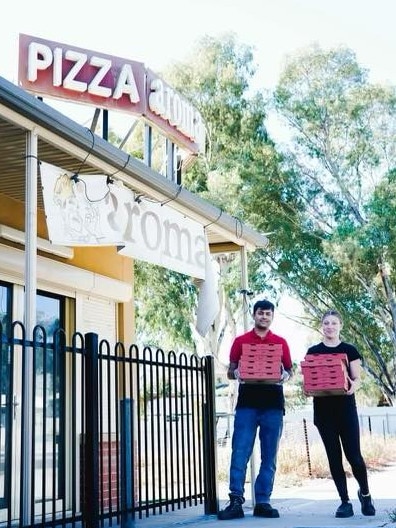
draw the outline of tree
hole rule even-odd
[[[293,180],[293,191],[299,195],[301,225],[295,232],[296,250],[283,245],[275,266],[283,279],[302,298],[311,314],[315,315],[324,308],[330,306],[338,308],[345,318],[345,336],[358,344],[363,352],[365,366],[383,391],[390,397],[395,397],[396,316],[394,292],[395,262],[392,242],[395,210],[392,196],[396,156],[394,139],[395,133],[396,101],[394,88],[369,84],[367,72],[359,66],[354,53],[346,48],[324,51],[317,47],[313,47],[289,59],[277,85],[273,101],[278,115],[282,116],[294,136],[283,150],[285,171],[296,176]]]
[[[343,314],[345,322],[345,338],[357,343],[364,355],[365,368],[389,398],[395,395],[395,356],[394,249],[393,202],[395,155],[394,129],[395,105],[394,88],[369,84],[367,71],[360,67],[353,52],[345,48],[327,51],[313,47],[289,59],[271,101],[273,109],[294,136],[284,147],[271,141],[265,127],[268,106],[263,93],[249,93],[249,82],[254,73],[252,49],[237,44],[233,34],[218,40],[205,37],[185,62],[173,65],[164,77],[200,110],[208,127],[208,151],[183,173],[183,184],[260,231],[270,233],[270,247],[251,254],[249,265],[249,284],[255,292],[270,292],[273,299],[283,289],[293,292],[304,304],[309,315],[306,325],[315,325],[323,309],[334,306]],[[237,308],[241,303],[235,259],[222,256],[219,260],[222,290],[223,308],[208,340],[209,351],[216,355],[227,327],[232,327],[235,333]],[[166,306],[173,311],[190,294],[185,314],[191,328],[194,317],[195,290],[181,283],[179,289],[163,278],[164,271],[158,270],[157,279],[150,273],[151,281],[170,288]],[[163,329],[174,320],[165,318]]]
[[[139,339],[149,345],[153,345],[168,350],[186,350],[196,351],[192,332],[192,326],[191,322],[197,297],[195,287],[189,277],[165,268],[143,262],[135,262],[135,282],[136,316],[137,328]]]
[[[197,157],[196,162],[183,172],[183,185],[207,199],[243,221],[245,216],[239,194],[242,189],[242,175],[246,168],[253,165],[258,148],[267,167],[278,162],[273,144],[269,141],[264,124],[265,114],[264,98],[261,93],[249,94],[249,83],[255,71],[252,48],[238,44],[234,35],[230,34],[218,39],[204,37],[185,61],[171,65],[162,75],[175,89],[186,97],[200,111],[207,126],[208,138],[208,147],[206,155]],[[192,345],[195,336],[191,331],[195,318],[196,290],[187,286],[185,278],[180,279],[179,288],[168,280],[169,274],[163,269],[150,267],[150,283],[160,285],[167,300],[161,306],[169,312],[169,318],[160,316],[162,331],[168,332],[176,340],[183,335],[185,345]],[[221,311],[206,341],[206,349],[216,356],[227,331],[235,335],[237,310],[241,305],[239,259],[233,254],[223,254],[216,257],[219,266]],[[145,265],[139,264],[136,269],[137,299],[137,327],[146,331],[151,320],[153,311],[147,303]],[[186,332],[172,323],[185,316],[185,324],[190,330]],[[182,315],[177,312],[181,304],[186,305]]]

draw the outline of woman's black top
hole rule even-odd
[[[314,419],[315,423],[321,420],[336,416],[354,408],[356,409],[355,394],[350,395],[337,395],[315,396],[313,397]],[[327,354],[344,353],[347,355],[348,363],[357,359],[361,359],[361,356],[356,347],[351,344],[344,342],[342,342],[335,347],[330,347],[321,342],[308,349],[307,354]],[[348,374],[350,375],[349,365],[348,367]]]

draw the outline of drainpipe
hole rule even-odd
[[[33,338],[33,329],[36,323],[37,257],[37,210],[38,152],[38,139],[37,134],[34,130],[27,133],[25,178],[25,288],[24,321],[27,341]],[[32,468],[33,464],[32,455],[33,420],[33,355],[26,350],[23,355],[22,402],[22,441],[21,464],[22,474],[20,500],[20,515],[23,527],[30,524],[29,518],[32,506]]]

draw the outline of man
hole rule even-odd
[[[261,465],[254,485],[255,505],[253,515],[259,517],[275,518],[279,517],[279,511],[271,506],[270,501],[275,476],[277,453],[283,427],[283,418],[285,410],[283,388],[283,382],[290,378],[292,374],[292,364],[289,346],[285,339],[273,333],[269,329],[274,317],[274,305],[267,300],[258,300],[253,307],[254,328],[250,331],[235,338],[230,351],[230,362],[227,374],[228,379],[239,379],[239,372],[238,367],[242,352],[242,344],[274,344],[281,345],[282,351],[280,381],[269,384],[261,382],[240,382],[234,420],[234,430],[232,440],[232,451],[230,469],[229,494],[230,500],[229,505],[218,513],[218,519],[226,520],[243,518],[244,489],[246,476],[247,466],[253,450],[257,429],[259,429],[259,435],[261,455]]]

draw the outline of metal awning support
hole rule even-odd
[[[38,140],[37,135],[33,132],[27,132],[26,167],[26,182],[25,213],[25,326],[28,338],[29,338],[36,323],[36,301],[37,279],[37,208],[38,154]]]
[[[241,266],[241,281],[242,291],[246,293],[243,294],[243,318],[244,330],[246,333],[249,329],[249,320],[248,299],[247,295],[248,289],[248,268],[247,251],[245,246],[242,246],[240,250]],[[251,494],[253,506],[254,506],[255,502],[254,485],[257,474],[255,464],[254,453],[250,460],[251,482]]]
[[[37,260],[37,192],[38,170],[38,137],[34,130],[26,133],[26,147],[25,224],[25,294],[24,321],[27,339],[32,339],[33,329],[36,323]],[[32,489],[32,471],[33,463],[32,458],[33,416],[33,355],[25,353],[23,359],[22,418],[23,444],[24,448],[21,454],[22,475],[23,474],[21,494],[21,515],[22,525],[26,526],[30,524],[29,520],[31,511]]]

